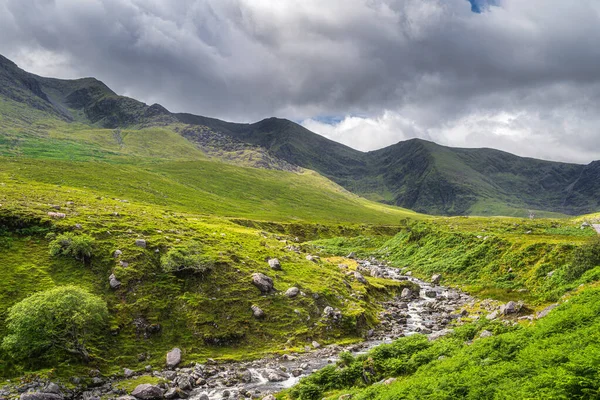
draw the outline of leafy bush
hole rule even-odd
[[[93,251],[93,247],[94,239],[88,235],[83,234],[81,235],[76,235],[70,232],[58,235],[49,245],[50,254],[54,256],[62,255],[67,256],[71,256],[78,260],[86,262],[91,258]]]
[[[57,353],[75,355],[87,361],[91,357],[86,346],[95,334],[105,326],[108,316],[106,303],[98,297],[76,286],[64,286],[31,295],[10,308],[6,322],[9,334],[2,340],[2,348],[14,357],[19,359],[31,357],[48,356]]]
[[[198,243],[187,243],[176,247],[171,248],[165,255],[161,257],[161,266],[164,272],[172,273],[173,272],[177,272],[188,271],[201,274],[211,270],[214,266],[214,259],[211,257],[203,253],[202,248]]]

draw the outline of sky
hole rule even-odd
[[[366,152],[416,137],[455,147],[491,147],[530,157],[584,163],[600,158],[600,0],[174,0],[0,0],[0,52],[23,68],[40,75],[64,78],[97,77],[118,93],[149,103],[159,103],[174,112],[186,112],[239,122],[252,122],[273,116],[291,119],[324,136]]]

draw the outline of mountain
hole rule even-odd
[[[168,126],[208,156],[247,166],[292,171],[299,167],[316,171],[350,191],[369,199],[430,214],[451,215],[508,215],[525,216],[532,212],[545,215],[549,213],[579,214],[597,211],[600,207],[600,167],[598,162],[585,165],[553,162],[520,157],[493,149],[464,149],[447,147],[419,139],[408,140],[376,151],[362,152],[320,136],[289,120],[270,118],[251,124],[232,123],[196,115],[170,112],[159,104],[147,105],[134,99],[118,95],[101,82],[93,78],[63,80],[40,77],[26,72],[9,60],[0,55],[0,96],[66,122],[77,122],[100,128],[117,129]]]
[[[285,119],[269,118],[254,124],[235,124],[188,114],[174,114],[181,122],[202,125],[239,140],[261,146],[277,157],[295,165],[315,170],[349,190],[367,198],[431,214],[454,215],[476,214],[483,215],[528,215],[530,210],[575,214],[587,213],[600,208],[600,171],[599,162],[583,165],[545,161],[521,157],[494,149],[466,149],[445,147],[425,140],[412,139],[375,151],[364,153],[327,139]]]

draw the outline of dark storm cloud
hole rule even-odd
[[[362,149],[371,149],[416,136],[452,145],[497,147],[524,155],[579,161],[600,158],[600,140],[597,134],[600,87],[600,2],[589,0],[570,2],[562,0],[327,0],[177,0],[0,0],[0,52],[37,73],[65,77],[96,76],[118,92],[152,103],[157,101],[173,111],[183,111],[241,121],[254,120],[273,115],[299,120],[316,131]],[[323,123],[319,116],[338,116],[334,123]]]

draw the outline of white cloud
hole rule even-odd
[[[524,155],[584,162],[600,158],[597,111],[600,107],[600,49],[596,43],[600,33],[600,3],[595,0],[568,2],[561,0],[505,0],[481,14],[472,13],[466,0],[183,0],[175,2],[166,0],[0,0],[0,53],[38,74],[65,77],[96,76],[116,91],[152,103],[157,101],[173,111],[182,111],[237,121],[249,121],[275,116],[304,121],[304,125],[359,149],[372,149],[412,137],[430,138],[443,144],[497,147]],[[319,115],[350,116],[334,126],[326,126],[314,120]]]

